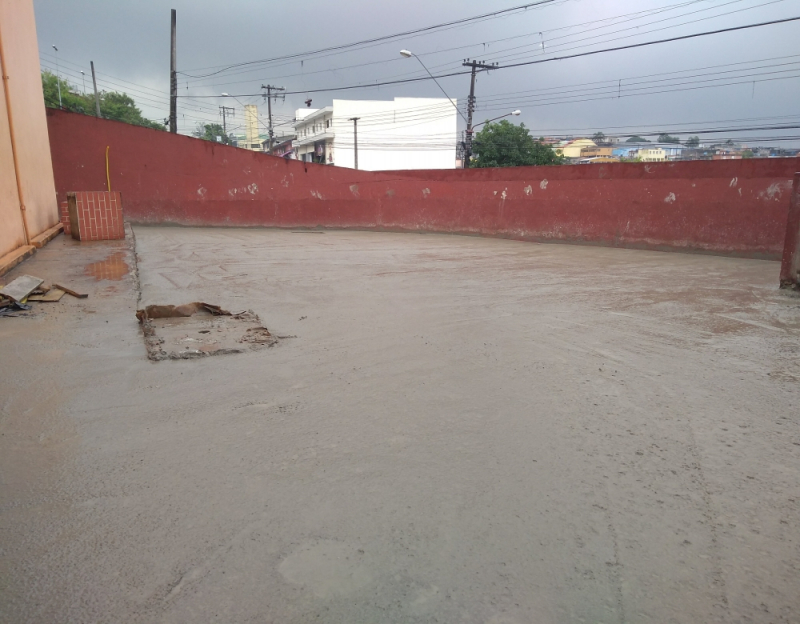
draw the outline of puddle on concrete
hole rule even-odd
[[[120,281],[129,272],[129,268],[125,260],[125,251],[119,251],[109,255],[105,260],[88,265],[85,270],[86,274],[94,277],[98,280],[107,280]]]
[[[262,325],[258,316],[251,311],[231,313],[213,305],[199,302],[177,306],[149,306],[135,314],[141,323],[149,359],[157,361],[168,359],[190,359],[215,355],[232,354],[274,346],[279,341]]]

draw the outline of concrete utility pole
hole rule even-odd
[[[171,43],[170,66],[170,104],[169,131],[172,133],[177,133],[177,80],[176,61],[177,57],[176,36],[176,10],[171,8]]]
[[[277,99],[278,93],[286,89],[282,87],[277,87],[270,85],[262,85],[262,87],[266,92],[262,95],[268,104],[268,117],[269,123],[268,127],[269,139],[269,151],[271,152],[273,145],[274,134],[272,113],[271,106],[272,98]]]
[[[468,101],[468,114],[466,136],[466,141],[464,159],[464,168],[469,168],[470,161],[472,153],[473,139],[473,115],[475,108],[475,86],[477,70],[479,69],[489,70],[499,68],[497,63],[487,65],[485,63],[467,59],[462,65],[466,67],[471,67],[471,82],[470,93]]]
[[[354,125],[354,156],[355,158],[354,167],[357,171],[359,169],[358,158],[358,146],[357,125],[357,121],[361,118],[355,117],[348,120],[353,121]]]
[[[93,85],[96,108],[96,117],[101,119],[100,104],[99,97],[97,88],[95,70],[93,61],[90,61],[92,76]]]
[[[235,116],[235,109],[231,107],[220,106],[221,115],[223,119],[223,132],[227,138],[226,119],[226,115],[229,114],[233,117]]]

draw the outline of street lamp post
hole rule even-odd
[[[408,58],[415,57],[428,74],[434,81],[445,96],[451,103],[462,118],[467,124],[467,132],[471,133],[471,123],[458,108],[456,104],[449,96],[433,75],[419,57],[410,51],[405,49],[400,51],[401,56]]]
[[[83,94],[85,97],[85,74],[83,70],[80,71],[80,72],[82,76],[83,88]]]
[[[52,47],[56,53],[57,77],[57,84],[59,103],[59,109],[63,108],[62,107],[62,101],[60,85],[60,74],[59,63],[58,48],[53,44]]]

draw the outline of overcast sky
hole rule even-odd
[[[233,64],[303,53],[523,5],[524,1],[430,0],[377,1],[373,0],[308,0],[301,2],[266,0],[136,0],[34,0],[42,66],[56,68],[54,44],[58,47],[61,74],[82,90],[81,68],[91,89],[89,61],[94,59],[100,88],[129,92],[148,118],[163,120],[168,115],[170,8],[178,9],[179,131],[189,133],[199,121],[218,121],[221,103],[237,108],[235,123],[242,124],[242,103],[257,103],[264,120],[267,108],[258,94],[262,84],[273,84],[298,93],[274,104],[279,119],[290,119],[309,96],[315,108],[330,105],[332,99],[391,99],[395,97],[442,97],[433,81],[305,95],[305,91],[379,82],[426,75],[417,59],[400,57],[399,49],[413,50],[434,74],[457,72],[466,57],[503,64],[547,58],[800,15],[800,0],[557,0],[540,7],[338,53],[310,55],[235,68],[204,78],[193,78]],[[476,122],[519,108],[524,112],[520,118],[536,135],[592,134],[596,129],[610,134],[640,131],[710,129],[772,124],[800,125],[800,21],[622,51],[498,71],[478,76]],[[463,104],[469,91],[469,76],[452,76],[439,81],[448,94]],[[800,128],[776,132],[754,131],[749,136],[800,136]],[[703,140],[748,134],[698,132]],[[238,96],[238,101],[218,96],[223,91]]]

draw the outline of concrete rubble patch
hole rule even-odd
[[[180,305],[152,305],[137,311],[136,315],[141,325],[149,359],[156,361],[168,359],[190,359],[218,355],[238,353],[276,345],[279,339],[271,334],[262,324],[258,316],[251,310],[233,313],[211,304],[199,302]]]

